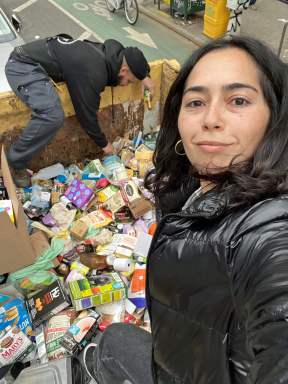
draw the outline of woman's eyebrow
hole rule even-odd
[[[203,86],[199,85],[199,87],[197,84],[196,86],[192,86],[188,88],[185,89],[183,95],[184,95],[189,92],[197,92],[201,93],[208,92],[208,87]]]
[[[253,86],[249,84],[245,83],[241,83],[235,82],[237,83],[233,83],[223,86],[224,91],[225,90],[232,90],[236,89],[247,88],[252,90],[257,93],[258,93],[258,89]]]
[[[232,90],[246,88],[250,89],[257,93],[258,93],[258,89],[253,86],[249,84],[245,83],[240,83],[236,82],[234,83],[228,84],[223,86],[222,88],[226,91],[227,90],[231,91]],[[201,85],[197,85],[186,88],[185,91],[184,89],[183,95],[190,92],[207,93],[209,90],[209,88]]]

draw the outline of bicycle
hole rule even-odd
[[[107,9],[111,12],[115,12],[115,10],[120,10],[118,9],[124,8],[125,16],[129,24],[133,25],[137,22],[139,14],[139,10],[137,0],[105,0],[106,2]]]

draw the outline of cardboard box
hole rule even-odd
[[[72,226],[70,230],[70,235],[74,237],[76,240],[80,241],[84,239],[86,234],[87,233],[89,228],[87,224],[84,222],[80,220],[78,220],[73,223],[72,222]]]
[[[32,326],[29,315],[26,309],[24,302],[21,298],[13,297],[0,294],[0,331],[4,330],[8,326],[16,326],[27,335],[32,335]]]
[[[63,358],[68,355],[67,351],[61,346],[61,341],[63,337],[73,322],[76,318],[78,314],[74,309],[68,308],[54,316],[46,322],[44,330],[45,334],[45,348],[47,355],[47,359],[54,360]]]
[[[122,183],[121,188],[121,192],[123,196],[124,201],[128,202],[126,203],[131,203],[136,200],[142,197],[141,196],[139,193],[137,185],[132,181],[130,180]]]
[[[75,281],[69,283],[70,294],[74,308],[78,311],[89,308],[95,307],[102,304],[105,304],[116,301],[126,298],[126,292],[124,283],[118,273],[112,272],[95,276],[94,281],[86,279],[79,280]]]
[[[0,212],[5,211],[7,212],[12,222],[13,224],[14,222],[14,217],[12,204],[11,200],[0,200]]]
[[[62,346],[66,349],[69,354],[73,354],[78,353],[91,341],[92,337],[96,336],[98,329],[98,323],[101,317],[98,313],[92,310],[88,310],[80,313],[80,314],[77,318],[69,328],[63,337],[60,342]]]
[[[75,178],[70,184],[68,188],[65,193],[65,196],[78,208],[83,208],[89,202],[92,197],[94,193],[92,189],[88,187],[83,183],[79,180]]]
[[[13,272],[33,263],[37,256],[33,248],[28,234],[25,217],[22,205],[17,199],[15,187],[12,178],[3,146],[2,145],[1,156],[1,169],[3,178],[10,200],[11,200],[15,219],[15,224],[11,222],[9,215],[4,211],[0,213],[0,274]]]
[[[149,200],[146,199],[142,197],[138,198],[139,199],[134,200],[128,204],[128,206],[131,212],[134,219],[137,219],[144,215],[146,213],[153,209],[153,207]]]
[[[138,160],[146,160],[151,161],[153,158],[154,151],[153,151],[146,146],[147,145],[142,144],[136,149],[135,154],[135,158]]]
[[[69,299],[67,294],[60,281],[56,281],[50,285],[46,288],[37,293],[30,297],[27,301],[27,307],[31,317],[32,323],[35,328],[45,321],[49,319],[70,305]]]
[[[33,349],[33,344],[29,339],[20,329],[16,327],[12,327],[8,326],[0,334],[0,367],[11,364],[18,360],[23,360]]]
[[[140,232],[138,238],[137,237],[137,242],[133,251],[133,255],[135,259],[139,262],[146,263],[150,247],[153,237],[152,235],[142,232]]]

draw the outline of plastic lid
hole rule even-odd
[[[15,384],[38,384],[42,382],[45,377],[45,383],[54,384],[71,384],[72,377],[71,368],[71,359],[67,358],[48,363],[32,366],[23,370],[18,377],[14,383]]]

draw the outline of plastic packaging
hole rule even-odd
[[[115,271],[120,272],[128,272],[133,268],[133,264],[130,259],[124,258],[115,258],[115,259],[113,263],[113,267]]]
[[[82,172],[77,165],[73,164],[71,164],[66,171],[67,179],[67,181],[68,183],[73,181],[75,178],[80,179],[81,177]]]
[[[115,155],[108,155],[110,156],[105,156],[102,161],[103,163],[105,175],[111,183],[117,184],[121,180],[126,180],[128,177],[127,172],[125,166],[119,157]]]
[[[71,209],[75,208],[70,200],[64,195],[62,195],[59,199],[60,202],[65,205],[66,208],[70,210]]]
[[[57,226],[61,229],[68,229],[74,220],[76,213],[76,209],[67,209],[63,203],[57,203],[55,204],[54,204],[50,211],[52,217],[56,222]]]
[[[59,175],[64,175],[64,167],[61,163],[57,163],[42,169],[35,175],[33,175],[32,180],[32,181],[37,180],[45,180],[53,178],[58,176]]]
[[[49,249],[43,252],[39,258],[31,265],[9,275],[8,281],[13,282],[17,281],[20,283],[24,279],[32,277],[32,275],[37,276],[36,274],[39,273],[41,274],[41,279],[37,282],[42,281],[42,274],[44,271],[49,272],[47,271],[55,266],[53,262],[56,256],[58,256],[64,248],[64,242],[59,239],[53,238],[50,245]]]
[[[111,324],[112,323],[122,322],[124,321],[125,309],[125,300],[126,299],[115,302],[106,304],[104,304],[97,306],[97,312],[99,312],[102,316],[102,320],[107,321]]]
[[[22,371],[16,380],[14,384],[38,384],[42,382],[53,384],[72,384],[72,369],[71,358],[65,358],[63,359],[57,360],[44,364],[35,365],[27,368]]]
[[[150,150],[154,151],[156,147],[156,141],[158,133],[159,132],[155,132],[147,134],[144,137],[144,143]]]
[[[89,272],[89,268],[84,265],[80,262],[78,261],[76,261],[71,264],[70,269],[71,271],[76,270],[80,272],[81,274],[85,276]]]
[[[50,197],[50,192],[48,192],[44,191],[42,187],[40,185],[36,184],[35,183],[32,187],[32,191],[31,200],[32,206],[40,208],[45,209],[49,207]]]

